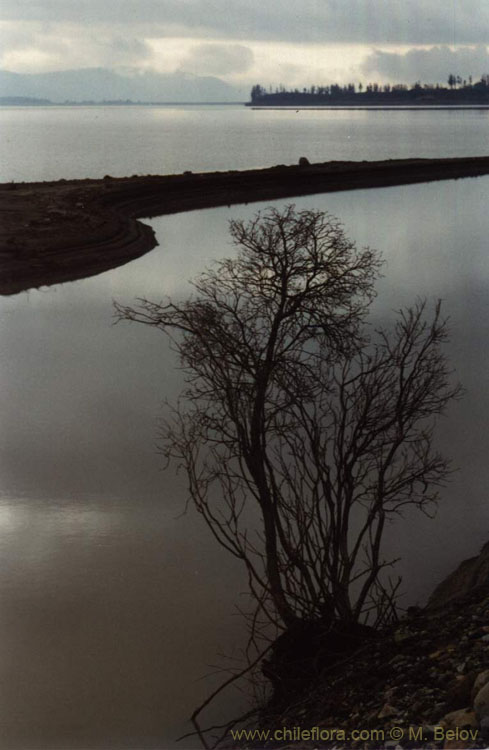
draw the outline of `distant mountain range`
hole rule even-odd
[[[202,77],[180,72],[163,74],[147,71],[126,70],[118,72],[103,68],[87,68],[76,70],[59,71],[39,74],[23,74],[0,70],[0,99],[21,98],[31,98],[49,100],[54,103],[91,101],[95,102],[125,100],[136,102],[233,102],[245,101],[248,97],[248,92],[232,86],[217,77]]]

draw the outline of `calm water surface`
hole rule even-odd
[[[281,111],[253,110],[239,106],[95,107],[0,108],[0,181],[21,180],[46,180],[64,178],[116,176],[194,171],[238,169],[296,163],[302,155],[312,161],[485,155],[489,150],[489,110],[354,110],[285,110]]]
[[[174,742],[190,713],[216,681],[199,679],[219,663],[218,652],[232,653],[243,644],[243,631],[233,609],[245,587],[240,568],[218,548],[193,512],[182,518],[185,495],[184,479],[164,472],[154,448],[163,399],[174,397],[180,388],[179,371],[162,335],[143,327],[112,323],[112,298],[129,303],[137,296],[186,295],[188,280],[216,258],[233,253],[226,230],[229,217],[250,217],[262,204],[188,213],[152,220],[161,247],[131,264],[94,278],[1,299],[0,510],[0,746],[7,748],[171,748],[193,746]],[[325,209],[342,218],[347,234],[360,244],[379,248],[387,262],[372,316],[377,323],[389,319],[393,310],[419,296],[441,297],[452,322],[450,358],[468,394],[452,408],[440,431],[440,444],[461,468],[444,494],[436,522],[413,513],[389,530],[388,550],[402,557],[407,601],[423,601],[434,585],[460,558],[472,555],[487,538],[489,512],[484,491],[489,481],[487,423],[489,419],[488,359],[489,307],[488,211],[489,177],[296,199],[297,206]],[[1,110],[4,180],[251,166],[293,160],[304,152],[311,158],[386,158],[391,156],[483,154],[487,137],[487,113],[411,113],[385,113],[372,120],[369,113],[271,113],[224,108],[222,122],[212,108],[104,109],[58,109],[36,110]],[[239,703],[232,695],[220,706],[218,719]]]

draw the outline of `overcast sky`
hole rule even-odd
[[[477,79],[489,70],[489,3],[485,0],[0,0],[0,67],[15,72],[40,72],[96,66],[165,72],[182,71],[199,75],[215,75],[233,84],[248,85],[253,83],[298,85],[366,81],[446,82],[449,73]]]

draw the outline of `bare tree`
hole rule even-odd
[[[186,375],[186,387],[164,430],[161,449],[165,456],[185,468],[191,499],[220,544],[245,564],[258,615],[287,628],[302,620],[327,617],[345,621],[364,621],[373,606],[379,622],[393,602],[381,574],[388,562],[382,556],[382,540],[387,519],[411,504],[427,510],[448,472],[448,462],[433,449],[433,420],[460,391],[450,383],[450,373],[440,347],[447,335],[439,304],[429,320],[423,301],[400,313],[392,331],[377,331],[370,341],[365,321],[381,262],[370,249],[357,250],[336,220],[319,211],[297,211],[290,205],[282,212],[271,208],[248,223],[231,221],[230,232],[239,250],[237,257],[223,260],[194,281],[195,295],[183,303],[140,300],[137,308],[116,305],[118,317],[154,326],[171,336]]]

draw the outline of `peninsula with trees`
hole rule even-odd
[[[252,86],[251,99],[246,106],[257,107],[342,107],[391,107],[432,106],[436,107],[453,106],[469,107],[476,106],[489,106],[489,74],[482,75],[479,81],[474,82],[471,75],[468,79],[462,79],[459,75],[449,74],[446,87],[439,84],[424,84],[419,81],[410,86],[404,84],[350,83],[342,86],[337,84],[325,85],[313,85],[309,88],[297,89],[288,89],[282,85],[268,90],[259,84]]]

